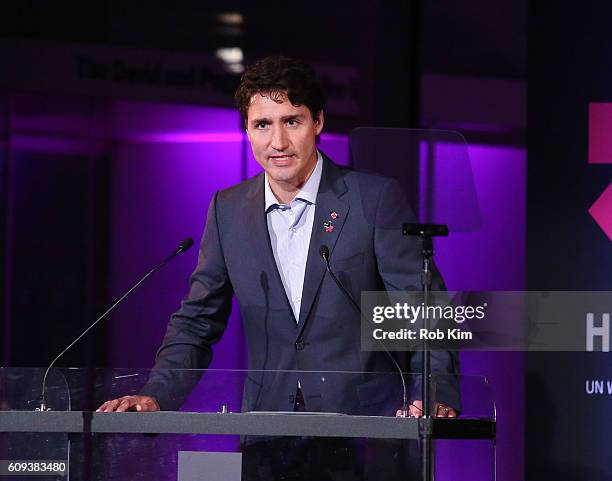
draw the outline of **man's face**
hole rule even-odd
[[[323,125],[323,112],[315,122],[310,111],[305,105],[293,106],[285,95],[272,98],[267,95],[258,93],[253,96],[247,112],[247,134],[250,141],[254,156],[267,173],[272,187],[282,185],[285,189],[291,186],[300,189],[314,168],[317,158],[315,139],[322,129]]]

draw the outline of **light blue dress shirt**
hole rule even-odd
[[[322,155],[317,151],[317,163],[310,177],[290,204],[280,204],[270,188],[267,173],[265,175],[265,209],[269,234],[274,258],[286,293],[291,305],[297,323],[299,318],[305,271],[311,235],[313,226],[316,200],[322,173]]]

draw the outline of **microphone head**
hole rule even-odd
[[[180,242],[180,243],[177,248],[177,253],[182,253],[186,251],[190,248],[191,248],[194,243],[193,238],[189,237]]]
[[[325,245],[321,245],[319,250],[319,254],[322,259],[326,261],[329,257],[329,250],[328,246]]]

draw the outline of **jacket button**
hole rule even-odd
[[[295,342],[295,349],[298,350],[303,350],[305,346],[305,345],[304,341],[299,341]]]

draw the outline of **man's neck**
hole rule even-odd
[[[273,180],[270,176],[268,180],[272,192],[280,204],[288,204],[292,202],[303,187],[308,181],[316,168],[317,162],[315,162],[312,168],[306,177],[306,178],[298,182],[285,182]]]
[[[289,183],[284,183],[275,181],[269,177],[268,179],[272,192],[280,204],[288,204],[292,202],[307,180],[307,179],[303,182],[298,185],[293,185]]]

